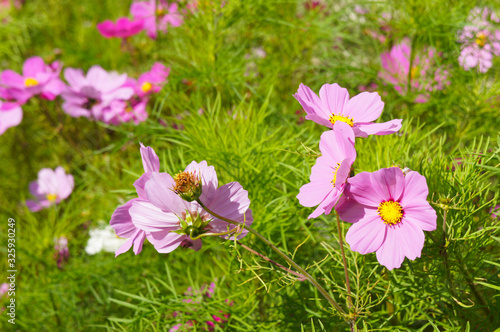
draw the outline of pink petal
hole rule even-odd
[[[401,223],[394,226],[388,226],[387,229],[386,239],[382,245],[377,251],[377,258],[379,262],[390,270],[401,267],[400,266],[406,256],[411,260],[413,260],[420,256],[424,244],[425,238],[423,231],[410,223]]]
[[[354,147],[354,134],[349,125],[341,121],[337,121],[333,127],[335,130],[325,132],[321,135],[320,144],[319,144],[322,155],[329,157],[334,164],[331,166],[336,167],[335,163],[341,163],[345,159],[350,159],[354,161],[356,157],[356,151]]]
[[[2,103],[0,100],[0,135],[2,135],[8,128],[16,126],[20,124],[22,120],[23,114],[21,107],[16,104],[8,103]],[[10,106],[6,104],[12,104]]]
[[[341,194],[340,190],[334,189],[325,197],[325,198],[313,212],[308,216],[308,220],[309,219],[315,218],[324,213],[326,215],[330,214],[330,213],[332,209],[338,201]]]
[[[317,205],[321,203],[330,193],[334,189],[332,184],[326,179],[319,181],[314,181],[307,184],[301,187],[297,199],[299,200],[300,204],[306,207],[312,207]]]
[[[40,57],[36,56],[30,58],[26,60],[23,66],[23,76],[27,78],[29,77],[33,78],[37,76],[38,73],[41,73],[46,71],[44,60]]]
[[[158,238],[158,233],[152,233],[153,237],[150,241],[154,246],[156,250],[160,253],[169,253],[176,249],[185,240],[189,238],[185,235],[181,235],[176,233],[170,232],[166,233],[162,231],[163,236]],[[155,235],[157,236],[155,239]]]
[[[399,167],[392,167],[388,168],[381,169],[375,172],[371,173],[371,184],[374,192],[377,192],[378,197],[381,197],[385,201],[389,200],[398,201],[403,193],[405,186],[405,179],[404,175],[402,171]]]
[[[331,124],[329,120],[331,113],[317,95],[308,87],[301,83],[297,92],[294,96],[299,102],[309,116],[313,116],[315,119],[314,121],[318,123],[326,126],[331,127]]]
[[[1,82],[4,85],[8,87],[13,87],[21,89],[25,89],[25,81],[24,77],[17,73],[11,70],[6,69],[2,72],[0,76]]]
[[[349,185],[349,195],[356,201],[361,204],[366,206],[378,208],[379,204],[383,201],[389,198],[385,197],[381,197],[378,192],[373,191],[371,173],[367,172],[363,172],[357,174],[357,175],[348,179],[347,182]]]
[[[358,222],[352,224],[346,235],[346,241],[350,246],[352,250],[364,254],[371,253],[377,251],[385,240],[387,226],[378,215],[374,216],[373,215]]]
[[[196,173],[196,176],[201,176],[202,182],[202,194],[199,199],[207,206],[211,203],[214,198],[215,193],[218,187],[218,181],[216,172],[214,166],[208,166],[207,162],[203,161],[199,163],[193,161],[186,167],[185,172]]]
[[[418,206],[415,202],[412,206],[403,206],[404,213],[403,222],[406,220],[410,223],[421,229],[425,231],[432,231],[436,230],[437,224],[437,216],[435,211],[428,202],[424,201],[418,204]]]
[[[334,114],[338,115],[343,114],[345,105],[349,102],[349,94],[347,89],[341,87],[336,83],[333,84],[324,84],[321,88],[319,93],[322,103],[327,106],[328,112],[329,110],[329,115]]]
[[[345,107],[345,111],[344,115],[353,118],[354,122],[370,122],[375,120],[379,118],[381,114],[384,107],[384,104],[381,99],[380,95],[376,92],[363,92],[350,99]]]
[[[403,197],[401,199],[401,203],[404,207],[411,206],[415,201],[418,205],[421,201],[425,202],[428,195],[428,187],[426,182],[426,178],[415,171],[411,171],[406,174],[405,179],[405,188]]]
[[[160,164],[159,159],[153,148],[149,147],[145,147],[142,143],[140,143],[141,147],[140,149],[144,170],[146,172],[159,172],[160,170]]]
[[[129,211],[133,224],[138,228],[148,232],[155,232],[167,230],[176,230],[180,228],[179,219],[174,213],[163,211],[151,203],[144,201],[135,200],[129,210]]]
[[[386,135],[394,133],[400,130],[402,119],[395,119],[390,121],[382,123],[356,123],[354,129],[356,136],[366,137],[369,135]]]
[[[166,173],[151,173],[151,179],[146,183],[145,188],[146,194],[150,202],[165,212],[172,212],[176,214],[179,214],[185,211],[184,201],[176,194],[173,191],[175,183],[172,177]]]

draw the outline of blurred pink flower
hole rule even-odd
[[[47,168],[41,169],[38,174],[38,179],[30,183],[29,189],[31,194],[35,197],[35,200],[27,200],[26,205],[32,212],[36,212],[53,205],[58,204],[69,196],[73,190],[74,186],[74,180],[72,175],[65,173],[63,167],[59,166],[54,170]]]
[[[381,115],[384,105],[378,93],[374,93],[364,92],[350,99],[347,89],[341,87],[336,84],[325,84],[320,88],[319,97],[308,87],[301,83],[298,90],[294,96],[299,102],[307,113],[306,119],[311,120],[319,124],[332,128],[337,121],[345,122],[352,128],[356,137],[366,137],[369,135],[384,135],[391,134],[398,131],[401,127],[401,119],[397,119],[382,123],[373,123]]]
[[[136,255],[142,251],[143,242],[147,236],[150,240],[150,234],[139,228],[133,223],[129,211],[134,201],[138,200],[147,201],[148,199],[144,188],[145,184],[150,178],[152,173],[158,173],[160,170],[160,164],[158,156],[151,147],[146,147],[141,143],[140,151],[144,170],[144,174],[134,183],[138,197],[128,201],[127,203],[117,208],[111,217],[110,224],[115,231],[117,236],[128,239],[115,253],[115,257],[129,250],[133,244],[134,248],[133,250]]]
[[[1,298],[8,292],[9,288],[9,284],[7,283],[2,283],[0,286],[0,298]]]
[[[108,123],[112,123],[112,120],[126,108],[122,102],[127,100],[133,96],[134,90],[130,87],[123,86],[127,80],[127,75],[114,72],[107,72],[97,65],[90,68],[85,77],[81,69],[65,68],[64,75],[69,84],[65,91],[61,94],[64,101],[62,107],[65,112],[71,116],[76,117],[84,116],[91,119]]]
[[[202,189],[200,200],[210,209],[216,213],[233,220],[250,225],[253,221],[249,204],[248,193],[238,182],[232,182],[218,188],[218,180],[213,166],[208,166],[205,160],[200,163],[193,161],[183,172],[176,175],[175,180],[167,173],[151,173],[150,178],[144,186],[147,200],[135,200],[129,211],[133,224],[138,228],[152,234],[150,241],[159,253],[168,253],[180,246],[191,248],[197,251],[202,247],[201,239],[191,239],[206,232],[220,233],[234,229],[236,226],[213,217],[209,214],[195,201],[188,202],[180,197],[176,188],[180,186],[187,187],[185,180],[189,178],[200,182]],[[244,230],[236,237],[240,239],[246,235],[248,231]],[[233,235],[224,235],[225,239]]]
[[[63,262],[64,263],[68,261],[69,257],[68,239],[64,236],[54,239],[55,243],[54,248],[56,252],[54,256],[56,260],[58,268],[62,269]]]
[[[390,270],[400,267],[405,257],[413,260],[420,257],[425,238],[423,231],[432,231],[436,229],[436,212],[427,201],[428,191],[425,177],[414,171],[407,171],[406,176],[398,166],[379,170],[373,173],[363,172],[348,180],[348,184],[345,191],[336,208],[342,220],[353,224],[349,229],[346,235],[346,240],[352,250],[364,254],[375,252],[379,262]]]
[[[170,4],[163,0],[148,0],[146,1],[136,1],[131,5],[130,12],[136,20],[143,20],[144,24],[144,28],[151,39],[156,39],[158,31],[166,32],[169,25],[176,27],[180,26],[183,22],[182,15],[177,12],[178,7],[177,3],[173,2]],[[158,6],[156,6],[156,2],[158,2]]]
[[[143,30],[144,23],[143,20],[132,21],[127,17],[120,17],[115,24],[112,20],[107,20],[103,22],[97,24],[97,28],[101,35],[107,38],[115,38],[113,37],[122,38],[126,38],[137,34]]]
[[[22,109],[18,104],[14,103],[4,102],[0,100],[0,135],[2,135],[8,128],[13,127],[19,125],[22,119],[23,115]]]
[[[351,167],[356,158],[356,151],[354,147],[354,136],[353,132],[346,123],[339,121],[334,124],[334,130],[325,132],[321,136],[320,145],[320,149],[322,156],[318,158],[311,171],[310,180],[311,182],[301,187],[300,192],[297,196],[301,205],[308,207],[319,205],[313,213],[308,218],[315,218],[324,213],[329,214],[338,201],[344,190],[345,184],[350,172]]]
[[[436,52],[433,48],[424,49],[423,56],[415,55],[410,69],[411,49],[411,41],[406,37],[402,42],[392,47],[391,52],[381,53],[381,61],[383,69],[378,75],[386,82],[392,84],[397,92],[402,95],[408,95],[408,80],[409,78],[412,92],[417,94],[414,101],[421,103],[428,101],[430,92],[443,89],[445,85],[449,85],[448,75],[448,71],[441,68],[435,68],[435,60]]]
[[[141,98],[150,94],[159,92],[167,81],[170,72],[170,68],[165,66],[159,62],[155,62],[152,67],[150,71],[144,73],[139,76],[138,80],[133,79],[129,77],[124,86],[133,88],[136,95]]]
[[[500,30],[495,29],[491,22],[497,20],[496,15],[492,14],[487,8],[481,9],[477,7],[471,10],[468,20],[470,25],[466,25],[460,33],[458,41],[463,44],[461,52],[458,59],[461,66],[466,70],[473,68],[478,67],[479,71],[483,73],[487,72],[492,65],[493,55],[500,56]]]
[[[56,61],[49,65],[46,65],[41,57],[31,57],[24,62],[22,75],[8,69],[3,71],[0,75],[0,97],[9,100],[15,100],[21,104],[26,103],[28,99],[39,94],[42,99],[53,100],[64,90],[64,84],[59,78],[59,74],[63,65],[60,62]]]
[[[495,205],[497,206],[492,207],[490,210],[491,217],[494,219],[498,218],[498,214],[500,214],[500,205]]]

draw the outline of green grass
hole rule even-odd
[[[395,164],[416,170],[428,178],[429,200],[438,213],[438,229],[427,234],[421,259],[405,261],[400,269],[389,271],[378,263],[374,254],[362,255],[347,249],[347,258],[360,330],[414,331],[492,331],[499,326],[499,226],[488,210],[499,203],[499,175],[500,149],[498,143],[500,95],[500,57],[486,74],[461,69],[458,63],[457,31],[466,24],[468,12],[478,4],[435,0],[416,0],[337,4],[326,2],[324,11],[305,11],[302,1],[230,1],[225,7],[203,0],[199,11],[155,41],[142,34],[131,38],[132,53],[123,51],[119,41],[102,38],[94,26],[101,21],[127,15],[130,2],[102,1],[36,0],[6,14],[0,33],[0,69],[20,70],[25,59],[38,54],[48,61],[61,60],[66,67],[87,69],[95,64],[136,77],[158,60],[172,68],[168,84],[149,104],[149,120],[137,126],[126,124],[116,127],[69,117],[61,110],[60,103],[31,99],[24,107],[23,123],[0,136],[0,206],[2,243],[7,243],[7,218],[17,220],[17,320],[14,329],[0,313],[0,331],[164,331],[193,317],[202,323],[221,310],[231,314],[224,331],[349,331],[348,327],[309,283],[296,281],[265,262],[218,238],[207,239],[199,252],[181,248],[169,254],[158,254],[148,242],[139,256],[129,252],[116,258],[110,252],[89,256],[84,252],[89,229],[109,220],[117,206],[136,196],[133,183],[143,171],[139,151],[139,141],[154,148],[160,157],[161,170],[174,174],[195,159],[215,166],[221,184],[238,180],[249,193],[254,219],[253,227],[307,268],[345,308],[347,297],[334,215],[307,220],[312,209],[301,207],[296,197],[301,186],[308,182],[311,167],[315,162],[319,139],[325,128],[310,121],[297,125],[300,104],[292,97],[301,82],[318,91],[323,83],[338,83],[354,95],[360,92],[358,86],[376,82],[386,106],[381,121],[403,117],[401,134],[357,139],[355,172],[372,171]],[[450,86],[432,95],[428,103],[416,104],[379,82],[380,54],[404,36],[411,37],[416,50],[430,44],[443,54],[437,61],[450,70]],[[75,189],[69,198],[56,207],[32,214],[25,206],[29,182],[35,180],[40,168],[61,166],[75,177]],[[182,302],[186,287],[198,288],[213,281],[218,284],[214,296],[196,306]],[[392,13],[393,36],[383,45],[366,34],[367,29],[377,29],[382,12]],[[70,259],[60,271],[54,259],[54,237],[63,235],[69,238]],[[277,261],[276,255],[250,234],[241,241]],[[371,10],[363,20],[352,15],[357,3]],[[267,57],[244,56],[261,46]],[[0,260],[0,269],[6,271],[6,259]],[[183,130],[172,129],[172,122],[183,126]],[[342,223],[344,235],[350,224]],[[0,251],[6,255],[6,246],[0,245]],[[224,299],[235,301],[230,307]]]

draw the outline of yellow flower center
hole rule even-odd
[[[477,37],[475,42],[481,47],[484,47],[487,41],[487,36],[483,33],[482,32],[477,34]]]
[[[158,7],[156,10],[156,12],[157,16],[161,16],[165,14],[165,10],[162,8]]]
[[[333,172],[333,176],[334,175],[332,180],[331,181],[331,182],[335,188],[335,186],[337,173],[340,166],[340,163],[337,163]]]
[[[25,81],[25,85],[26,87],[30,87],[38,85],[39,83],[36,79],[32,78],[27,78]]]
[[[49,194],[46,196],[47,198],[50,202],[54,202],[57,198],[57,194]]]
[[[419,68],[420,67],[416,66],[412,68],[410,72],[411,79],[413,79],[419,75]]]
[[[132,110],[131,106],[127,106],[125,109],[126,112],[128,113],[132,112]]]
[[[381,202],[377,210],[384,223],[391,225],[395,225],[402,221],[403,214],[403,210],[400,204],[391,200],[389,201]]]
[[[336,121],[341,121],[346,123],[353,127],[354,124],[353,119],[342,115],[337,115],[333,114],[329,117],[329,121],[333,124],[331,125],[335,124]]]
[[[152,89],[152,84],[149,82],[144,82],[141,87],[141,90],[146,93]]]

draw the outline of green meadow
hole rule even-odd
[[[15,219],[16,260],[15,325],[9,323],[8,309],[0,314],[0,331],[168,331],[179,323],[179,331],[351,331],[344,316],[339,315],[309,282],[301,281],[232,241],[216,237],[205,238],[200,251],[181,247],[168,254],[159,254],[147,240],[138,256],[131,250],[117,257],[112,253],[103,251],[91,256],[86,251],[90,230],[108,225],[115,208],[138,196],[133,184],[143,173],[139,143],[152,147],[159,156],[161,172],[176,174],[194,160],[215,166],[220,185],[237,180],[248,192],[254,221],[251,226],[307,270],[355,320],[358,331],[494,331],[500,327],[500,223],[491,209],[500,204],[499,176],[500,172],[500,57],[493,57],[493,64],[486,73],[462,68],[458,60],[463,45],[456,40],[474,6],[500,11],[498,2],[426,0],[380,1],[321,1],[321,5],[310,9],[303,0],[260,0],[200,1],[195,11],[182,14],[185,22],[152,40],[143,32],[123,42],[120,38],[105,39],[96,28],[96,23],[129,15],[130,1],[92,0],[33,0],[0,8],[0,70],[11,69],[19,73],[26,58],[39,55],[48,63],[58,60],[66,67],[88,69],[94,65],[136,78],[158,61],[171,69],[168,81],[148,102],[146,122],[115,125],[70,116],[63,111],[61,96],[50,102],[34,96],[23,107],[23,122],[0,135],[0,284],[8,281],[8,219]],[[357,158],[352,172],[357,173],[398,165],[425,175],[429,189],[428,200],[437,213],[437,230],[427,233],[420,259],[405,259],[400,268],[389,270],[378,263],[375,253],[362,255],[349,249],[344,237],[351,224],[341,222],[353,305],[349,305],[335,214],[307,219],[314,209],[300,205],[296,196],[308,180],[319,153],[320,135],[329,129],[305,118],[306,114],[294,96],[301,82],[317,93],[323,84],[336,83],[348,89],[351,97],[363,91],[360,87],[374,84],[385,105],[378,123],[403,118],[401,130],[395,134],[356,139]],[[431,92],[426,103],[416,103],[413,91],[400,95],[392,85],[382,80],[380,55],[405,38],[411,41],[413,56],[427,47],[435,49],[435,64],[448,71],[449,85]],[[29,186],[41,169],[59,166],[74,177],[74,190],[65,201],[38,212],[31,212],[24,202],[30,197]],[[240,242],[288,268],[288,264],[251,233]],[[54,238],[67,237],[70,257],[60,266],[56,263]],[[186,289],[199,290],[214,282],[214,294],[186,302]],[[225,314],[224,322],[211,327],[205,323]],[[383,43],[370,34],[374,31],[386,35]],[[0,309],[11,302],[6,294],[0,300]],[[179,12],[186,8],[186,1],[179,1]]]

